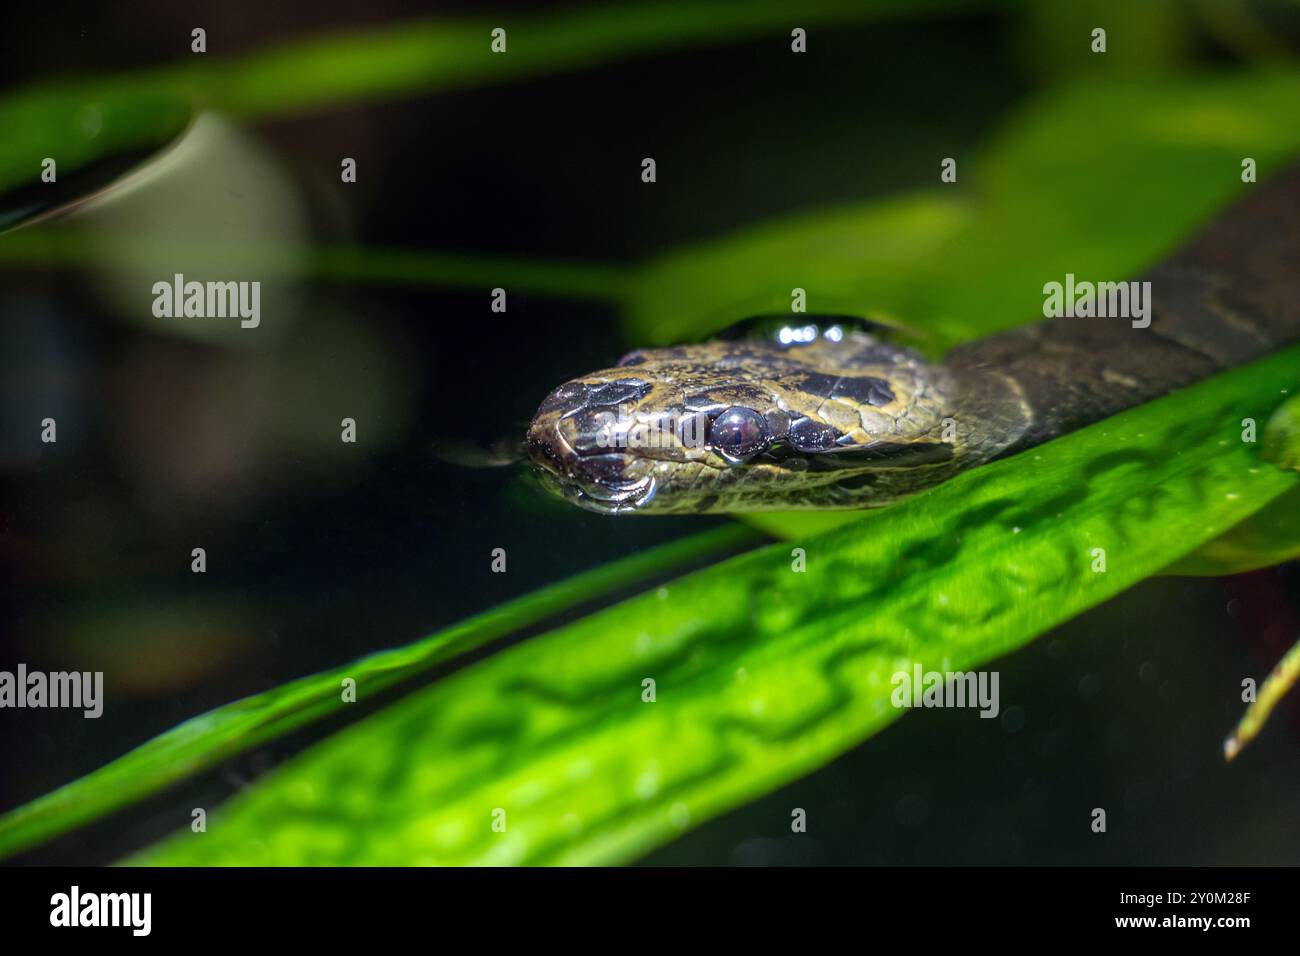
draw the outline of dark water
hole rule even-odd
[[[4,714],[0,809],[34,798],[208,708],[382,648],[402,644],[551,581],[726,519],[606,520],[547,499],[518,469],[464,470],[442,461],[440,447],[515,436],[549,388],[630,348],[608,306],[514,294],[505,315],[489,313],[484,292],[320,280],[292,285],[270,353],[180,340],[123,319],[83,271],[36,264],[3,272],[0,478],[6,587],[0,596],[0,667],[102,669],[115,692],[112,714],[95,722],[55,711]],[[1002,49],[1008,35],[999,16],[977,16],[827,32],[806,61],[772,55],[783,37],[501,87],[375,103],[258,124],[250,131],[303,192],[312,242],[622,264],[784,212],[860,199],[929,181],[932,158],[973,145],[1035,82]],[[1151,580],[1001,662],[1003,717],[975,723],[950,711],[920,711],[817,773],[703,827],[648,857],[647,863],[1283,863],[1300,852],[1296,707],[1288,704],[1238,763],[1225,767],[1218,746],[1239,715],[1238,674],[1262,675],[1297,634],[1300,577],[1294,565],[1227,580]],[[132,6],[67,29],[51,14],[27,11],[4,74],[9,84],[75,69],[124,68],[171,60],[190,20],[168,10]],[[312,738],[302,734],[23,858],[31,862],[108,861],[162,833],[159,813],[196,793],[217,801]],[[209,32],[243,51],[311,28],[383,20],[401,8],[322,6],[293,21],[272,10],[242,21],[212,7]],[[355,454],[340,454],[334,422],[354,407],[368,411]],[[335,182],[339,155],[358,157],[360,181],[342,194]],[[659,160],[660,189],[639,189],[638,162],[649,151]],[[39,446],[33,424],[49,414],[60,422],[57,446]],[[809,838],[788,838],[791,807],[809,811]],[[1087,828],[1093,806],[1112,808],[1106,836]],[[508,549],[509,574],[490,573],[491,548]],[[189,574],[190,549],[207,549],[208,573]]]

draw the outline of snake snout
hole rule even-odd
[[[649,384],[636,379],[617,379],[613,381],[572,381],[558,387],[545,399],[529,427],[525,443],[526,450],[550,489],[586,508],[607,513],[635,509],[653,497],[656,485],[645,464],[627,452],[621,439],[628,423],[624,403],[634,402],[648,391]]]
[[[553,390],[541,404],[529,430],[527,443],[532,456],[542,464],[556,464],[568,471],[574,457],[605,456],[621,447],[621,440],[632,420],[630,410],[652,390],[652,384],[639,378],[606,376],[610,373],[596,373],[591,380],[572,380]]]
[[[589,510],[605,513],[632,511],[644,505],[654,496],[656,485],[654,477],[644,469],[633,456],[620,452],[574,453],[554,422],[531,427],[526,445],[528,452],[545,484],[551,491]]]

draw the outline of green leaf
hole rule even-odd
[[[626,281],[626,268],[615,264],[581,263],[445,253],[429,251],[316,244],[305,250],[293,244],[260,240],[181,242],[169,237],[122,234],[120,230],[74,222],[47,222],[35,227],[10,232],[0,238],[0,263],[73,266],[104,271],[139,269],[144,264],[168,261],[178,255],[224,260],[235,253],[258,262],[259,275],[271,278],[306,275],[333,282],[359,281],[387,285],[430,285],[448,288],[489,288],[500,281],[524,293],[608,302],[618,301]]]
[[[61,175],[122,151],[164,145],[196,109],[209,108],[252,118],[290,115],[399,96],[446,91],[595,66],[670,49],[743,41],[770,31],[782,43],[795,15],[805,29],[826,24],[878,19],[975,6],[978,0],[810,0],[795,5],[787,0],[706,0],[685,6],[665,0],[580,8],[542,15],[420,20],[368,30],[302,39],[242,57],[190,54],[185,36],[174,65],[140,71],[42,84],[0,99],[0,193],[38,178],[43,157],[57,157]],[[491,30],[507,28],[507,53],[491,53]]]
[[[1172,575],[1211,576],[1239,574],[1300,558],[1300,490],[1283,495],[1229,531],[1171,565],[1163,573]]]
[[[844,312],[895,322],[922,333],[929,352],[1042,317],[1042,284],[1066,274],[1123,278],[1160,259],[1242,189],[1241,159],[1256,158],[1261,181],[1300,151],[1300,124],[1277,122],[1300,102],[1300,73],[1292,72],[1175,80],[1099,81],[1037,97],[1004,124],[1001,132],[973,157],[958,157],[958,183],[938,186],[939,158],[934,159],[935,190],[788,217],[664,255],[642,266],[628,287],[626,329],[632,343],[664,343],[698,338],[748,314],[789,310],[793,288],[805,289],[809,313]]]
[[[917,282],[925,263],[933,261],[956,235],[970,225],[974,211],[955,195],[895,196],[865,204],[785,218],[678,251],[647,263],[634,273],[625,302],[629,342],[664,343],[700,338],[743,317],[789,311],[793,288],[807,289],[809,312],[867,316],[883,323],[912,328],[926,328],[927,314],[908,311],[907,290]]]
[[[1209,542],[1169,567],[1165,573],[1184,575],[1225,575],[1242,573],[1300,558],[1300,489],[1283,495],[1223,535]],[[1266,425],[1261,442],[1261,457],[1283,468],[1300,471],[1300,395],[1290,399],[1277,409]]]
[[[1282,468],[1300,471],[1300,396],[1295,396],[1286,401],[1275,411],[1266,424],[1262,442],[1261,454],[1264,459],[1272,462]]]
[[[191,99],[182,92],[143,88],[110,80],[93,85],[60,83],[23,92],[0,100],[0,129],[6,132],[0,143],[0,194],[24,185],[39,183],[44,159],[55,159],[61,180],[100,159],[146,153],[160,149],[178,136],[192,119]],[[0,226],[5,225],[9,216],[0,214]]]
[[[712,817],[820,766],[902,715],[891,703],[892,676],[912,669],[955,671],[976,668],[1150,575],[1300,485],[1300,476],[1258,459],[1255,446],[1239,440],[1242,417],[1263,417],[1300,384],[1300,346],[972,472],[870,518],[805,542],[807,572],[793,572],[787,543],[744,554],[492,656],[311,747],[209,816],[207,833],[182,833],[127,861],[150,864],[323,864],[606,863],[628,860]],[[644,679],[656,681],[656,701],[642,702]],[[492,828],[504,810],[505,832]]]
[[[1018,112],[974,158],[959,161],[959,183],[924,193],[787,217],[665,255],[635,270],[625,288],[627,339],[638,344],[697,339],[746,315],[787,310],[794,287],[807,290],[809,312],[859,314],[909,329],[921,350],[936,355],[948,346],[1041,318],[1043,283],[1071,272],[1081,276],[1126,277],[1165,256],[1242,188],[1241,157],[1256,158],[1261,180],[1300,151],[1300,125],[1276,123],[1300,101],[1300,72],[1193,79],[1098,82],[1045,95]],[[743,519],[772,534],[790,539],[857,520],[853,515],[770,514]]]
[[[808,541],[809,573],[790,572],[788,545],[720,567],[505,652],[324,742],[215,815],[212,832],[166,844],[141,860],[562,861],[625,859],[697,822],[818,765],[898,716],[884,701],[890,668],[913,660],[970,667],[1014,646],[1219,535],[1295,498],[1294,481],[1221,434],[1227,416],[1266,413],[1278,381],[1294,384],[1295,350],[1256,367],[1257,381],[1237,373],[1031,452],[1035,467],[1001,462],[885,513],[800,516],[803,528],[843,521],[855,525]],[[1043,274],[1128,272],[1159,257],[1233,193],[1241,155],[1258,158],[1262,174],[1297,149],[1300,131],[1287,122],[1300,82],[1294,72],[1233,79],[1093,85],[1031,105],[982,155],[961,160],[961,186],[788,220],[654,262],[627,283],[621,271],[373,250],[361,255],[324,248],[309,260],[316,273],[394,281],[466,283],[511,265],[548,293],[625,298],[638,343],[698,335],[742,314],[787,305],[792,285],[809,287],[813,308],[858,311],[924,330],[929,351],[1033,317]],[[256,118],[504,80],[788,27],[790,4],[708,2],[677,18],[658,2],[512,20],[510,57],[486,57],[488,21],[408,24],[368,34],[310,40],[240,59],[207,58],[160,70],[43,85],[0,100],[0,190],[32,180],[44,155],[60,155],[60,172],[169,141],[198,105]],[[640,581],[650,568],[626,566],[622,572],[565,582],[414,645],[315,676],[196,718],[82,780],[0,818],[0,856],[74,826],[336,708],[338,680],[362,672],[372,692],[573,603]],[[804,24],[967,5],[949,2],[827,2],[798,7]],[[1079,548],[1108,541],[1109,572],[1082,577]],[[663,677],[658,704],[640,704],[639,677],[650,666]],[[509,836],[490,832],[490,808],[511,805]]]
[[[420,675],[453,658],[557,614],[659,576],[754,543],[759,537],[739,526],[723,527],[660,546],[575,576],[499,606],[409,645],[379,652],[322,673],[307,676],[190,719],[88,775],[0,817],[0,859],[108,813],[218,763],[342,709],[341,683],[346,677],[356,681],[357,701],[366,701],[384,689]]]
[[[735,516],[740,520],[775,537],[793,540],[823,533],[846,525],[867,519],[881,512],[874,510],[847,510],[843,511],[807,511],[747,513]]]

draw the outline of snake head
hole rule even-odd
[[[548,488],[583,508],[604,513],[619,513],[647,509],[655,498],[664,471],[656,466],[663,461],[681,465],[704,456],[705,416],[677,414],[677,407],[658,393],[672,392],[669,384],[611,368],[562,384],[543,401],[529,428],[524,445]]]
[[[862,334],[842,334],[833,340],[716,342],[630,353],[616,366],[566,382],[544,399],[527,432],[525,447],[548,487],[579,506],[603,513],[696,513],[868,506],[893,500],[908,491],[906,479],[953,459],[953,445],[940,437],[947,393],[941,369],[926,365],[914,354]]]

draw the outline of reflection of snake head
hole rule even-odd
[[[784,328],[767,340],[722,341],[630,353],[617,366],[562,384],[542,403],[528,431],[526,448],[549,485],[576,504],[603,513],[694,513],[861,507],[882,504],[941,480],[952,472],[956,438],[945,418],[951,390],[941,366],[928,365],[910,351],[885,344],[863,332],[811,324]]]

